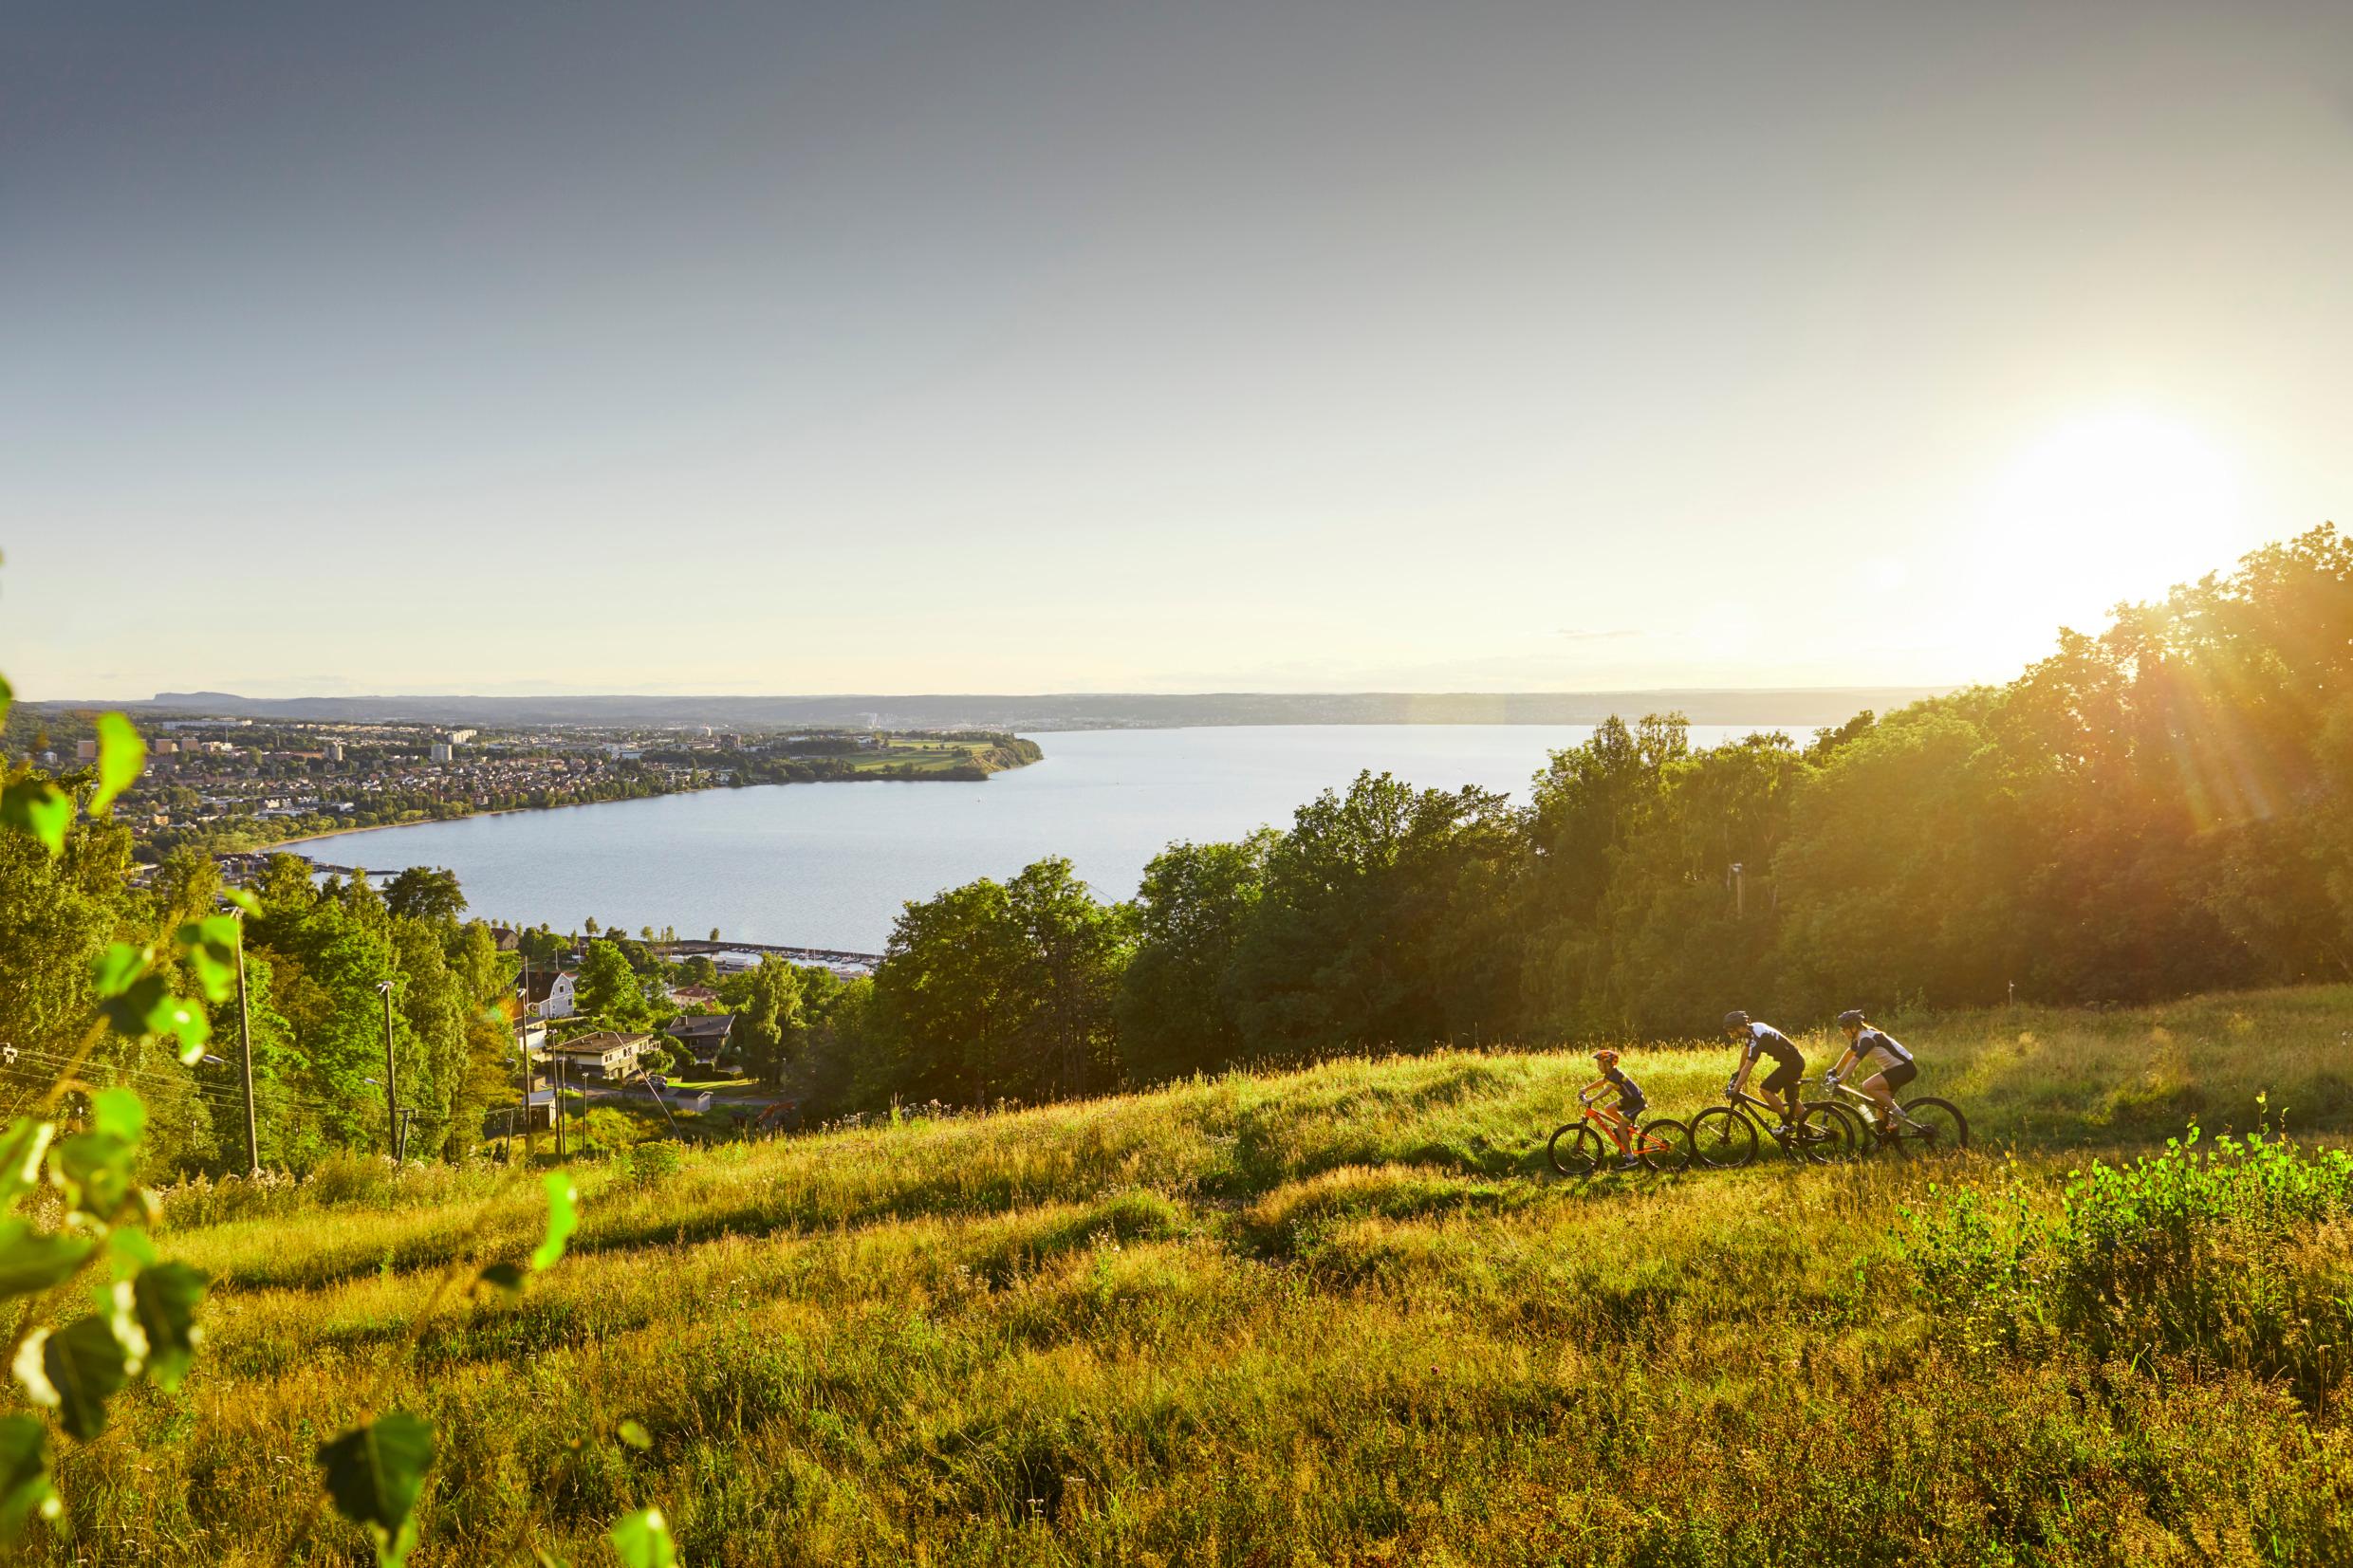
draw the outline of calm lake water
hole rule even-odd
[[[1132,895],[1146,862],[1170,841],[1232,839],[1264,823],[1288,824],[1295,808],[1327,787],[1344,787],[1360,769],[1387,770],[1419,786],[1480,785],[1525,796],[1550,751],[1587,740],[1591,726],[1263,726],[1039,734],[1045,761],[980,782],[846,782],[731,789],[358,832],[306,846],[317,858],[385,872],[423,864],[456,872],[475,915],[574,931],[588,917],[634,931],[643,925],[773,944],[879,951],[902,903],[982,876],[1007,877],[1041,856],[1065,855],[1102,897]],[[1748,734],[1756,727],[1693,726],[1695,747]]]

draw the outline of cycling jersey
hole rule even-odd
[[[1746,1049],[1744,1061],[1753,1063],[1760,1054],[1769,1054],[1782,1067],[1796,1066],[1802,1071],[1804,1063],[1802,1052],[1793,1042],[1777,1030],[1763,1023],[1751,1023],[1750,1026],[1751,1040]]]
[[[1603,1069],[1603,1076],[1617,1091],[1620,1109],[1629,1114],[1645,1106],[1647,1101],[1637,1084],[1619,1068],[1613,1066]]]
[[[1852,1048],[1856,1057],[1860,1061],[1876,1051],[1883,1055],[1891,1065],[1912,1065],[1915,1059],[1904,1046],[1881,1030],[1872,1028],[1862,1031],[1855,1039]]]

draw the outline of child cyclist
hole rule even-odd
[[[1794,1042],[1769,1024],[1752,1021],[1745,1011],[1736,1010],[1724,1015],[1723,1031],[1742,1046],[1741,1059],[1727,1087],[1727,1096],[1737,1096],[1745,1087],[1761,1056],[1770,1057],[1774,1065],[1761,1084],[1762,1097],[1779,1111],[1783,1123],[1772,1131],[1776,1138],[1785,1137],[1801,1117],[1800,1088],[1806,1068],[1802,1053]]]
[[[1859,1086],[1881,1112],[1881,1127],[1891,1127],[1898,1121],[1916,1126],[1898,1107],[1893,1093],[1918,1077],[1918,1068],[1912,1054],[1895,1039],[1870,1024],[1861,1009],[1849,1009],[1839,1015],[1838,1023],[1847,1037],[1848,1048],[1825,1079],[1832,1086],[1853,1062],[1877,1060],[1879,1070]]]
[[[1591,1105],[1598,1095],[1608,1090],[1616,1091],[1615,1106],[1605,1107],[1602,1121],[1621,1151],[1621,1169],[1635,1169],[1640,1163],[1633,1152],[1637,1117],[1646,1109],[1646,1099],[1638,1084],[1619,1068],[1620,1052],[1605,1047],[1596,1052],[1593,1060],[1603,1075],[1579,1093],[1580,1105]]]

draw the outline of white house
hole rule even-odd
[[[544,1019],[569,1017],[577,1011],[575,993],[576,975],[569,970],[551,973],[533,973],[529,975],[526,1000],[531,1012]]]
[[[621,1081],[636,1071],[639,1059],[654,1040],[646,1033],[623,1035],[609,1031],[601,1031],[554,1046],[549,1055],[565,1062],[568,1077],[576,1081]]]

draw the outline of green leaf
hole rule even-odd
[[[52,1178],[73,1208],[101,1221],[110,1221],[129,1204],[136,1188],[134,1173],[137,1147],[111,1134],[91,1132],[75,1134],[59,1142],[52,1157]]]
[[[544,1184],[548,1199],[549,1209],[545,1238],[529,1258],[533,1271],[542,1271],[554,1265],[565,1254],[568,1241],[578,1228],[577,1193],[569,1175],[560,1171],[547,1173]]]
[[[204,1272],[180,1263],[165,1263],[142,1269],[132,1284],[136,1316],[147,1337],[146,1373],[151,1381],[167,1392],[176,1389],[191,1365],[203,1334],[195,1315],[203,1298],[208,1277]]]
[[[164,977],[148,969],[153,953],[118,942],[91,960],[91,976],[101,1010],[116,1034],[134,1039],[154,1035],[175,1038],[182,1063],[194,1064],[211,1036],[210,1022],[199,1008],[171,994]]]
[[[647,1428],[640,1421],[632,1418],[621,1421],[617,1427],[617,1435],[623,1444],[639,1450],[649,1450],[652,1446],[652,1437]]]
[[[176,942],[184,950],[209,1001],[224,1003],[235,995],[237,954],[241,924],[236,916],[222,914],[182,924],[176,934]]]
[[[0,725],[5,725],[9,711],[13,700],[13,690],[4,675],[0,675]]]
[[[521,1266],[512,1263],[502,1262],[484,1266],[478,1277],[480,1282],[510,1294],[519,1293],[523,1289],[526,1277]]]
[[[90,961],[92,987],[100,999],[109,999],[126,994],[145,972],[150,953],[124,942],[115,942]]]
[[[112,1087],[100,1090],[92,1097],[94,1131],[120,1138],[135,1146],[142,1137],[146,1120],[145,1109],[138,1095],[127,1088]]]
[[[99,750],[99,779],[88,807],[94,816],[109,813],[113,801],[137,781],[143,769],[148,748],[130,720],[121,713],[112,711],[101,714],[96,723]]]
[[[62,1515],[62,1503],[53,1485],[50,1470],[52,1455],[46,1427],[37,1416],[22,1413],[0,1417],[0,1544],[12,1544],[22,1538],[26,1524],[34,1517],[54,1521]]]
[[[97,1241],[92,1236],[45,1233],[24,1219],[12,1219],[0,1224],[0,1298],[37,1294],[70,1279],[96,1250]]]
[[[92,1314],[47,1337],[41,1356],[42,1368],[56,1396],[59,1423],[67,1433],[83,1442],[94,1441],[103,1430],[107,1419],[106,1402],[126,1384],[138,1370],[139,1356],[118,1337],[115,1321],[106,1314]]]
[[[219,895],[250,916],[258,918],[264,913],[260,898],[249,889],[230,887],[221,889]]]
[[[675,1568],[677,1560],[666,1521],[658,1508],[649,1507],[625,1516],[618,1522],[608,1536],[624,1568]]]
[[[28,833],[42,842],[53,858],[62,854],[75,806],[72,798],[49,781],[24,778],[0,788],[0,827]]]
[[[23,1116],[9,1123],[4,1134],[0,1132],[0,1207],[9,1206],[40,1184],[44,1158],[56,1131],[54,1123]]]
[[[413,1512],[435,1456],[433,1427],[413,1413],[396,1411],[322,1446],[317,1452],[327,1490],[339,1513],[368,1531],[380,1566],[398,1568],[415,1543]]]
[[[105,1241],[115,1262],[115,1277],[120,1280],[133,1279],[139,1269],[154,1265],[157,1260],[152,1240],[144,1229],[135,1226],[122,1226],[110,1228]]]

